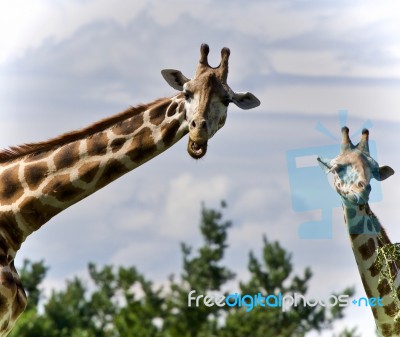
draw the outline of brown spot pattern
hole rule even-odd
[[[15,250],[19,249],[22,243],[23,239],[23,233],[19,227],[14,215],[11,211],[9,212],[1,212],[0,215],[0,228],[5,232],[3,232],[7,239],[8,244]]]
[[[397,321],[394,323],[393,330],[394,335],[400,335],[400,321]]]
[[[1,327],[0,331],[3,332],[7,331],[9,328],[10,323],[9,319],[6,319],[3,323]]]
[[[380,270],[379,269],[376,264],[376,260],[368,269],[370,271],[371,275],[371,277],[374,277],[378,275]]]
[[[99,170],[100,163],[98,160],[97,162],[93,162],[87,163],[81,166],[78,171],[79,173],[80,180],[81,180],[88,184],[91,183]]]
[[[4,205],[8,205],[14,203],[18,198],[22,196],[23,192],[23,189],[19,181],[18,176],[18,164],[7,169],[3,172],[0,177],[0,203]]]
[[[392,335],[392,331],[391,326],[390,324],[384,323],[385,324],[381,324],[380,328],[381,328],[382,335],[386,337],[390,337]]]
[[[162,138],[164,143],[167,147],[171,145],[173,141],[180,126],[180,122],[178,120],[174,120],[168,124],[163,126],[161,132],[162,134]]]
[[[363,260],[368,260],[375,252],[375,243],[373,239],[371,237],[367,242],[361,245],[358,249],[359,253],[360,253]]]
[[[29,197],[23,201],[20,205],[21,214],[25,220],[31,228],[31,231],[34,231],[40,228],[40,227],[54,216],[59,213],[62,209],[56,208],[49,205],[44,205],[37,199],[33,197]]]
[[[105,186],[125,173],[129,171],[122,163],[114,159],[110,159],[106,164],[106,165],[102,174],[101,177],[96,184],[96,188],[101,188]]]
[[[349,219],[353,219],[356,215],[356,210],[353,208],[346,208],[346,214]]]
[[[27,303],[27,297],[24,289],[20,279],[19,277],[14,277],[14,281],[17,287],[17,291],[14,303],[13,304],[13,308],[12,315],[11,317],[13,321],[16,321],[19,315],[25,310]],[[13,261],[10,265],[11,270],[17,275],[18,275]]]
[[[364,223],[365,219],[363,218],[361,218],[355,225],[353,224],[350,225],[349,230],[351,234],[361,234],[365,233],[364,228]]]
[[[389,304],[384,306],[383,308],[386,315],[388,315],[390,317],[394,317],[396,315],[398,310],[396,305],[395,302],[393,302]]]
[[[126,141],[126,139],[124,138],[117,138],[113,140],[110,145],[112,152],[114,153],[118,151],[122,148]]]
[[[40,184],[46,177],[48,172],[48,167],[46,163],[42,162],[41,163],[33,164],[25,167],[25,172],[24,170],[25,178],[25,179],[30,189],[33,190],[37,188]]]
[[[360,234],[350,234],[350,237],[353,242],[359,235]]]
[[[15,300],[13,304],[13,309],[11,317],[13,321],[16,321],[21,314],[23,313],[26,308],[27,304],[27,301],[25,292],[23,288],[19,288],[17,292],[17,294]]]
[[[170,100],[165,100],[150,110],[149,114],[150,122],[155,125],[157,126],[161,124],[164,121],[166,113],[167,108],[170,106],[171,102]]]
[[[15,294],[17,290],[17,289],[16,285],[14,281],[14,277],[9,269],[2,268],[1,273],[2,285],[8,288],[12,294]]]
[[[68,202],[74,199],[80,194],[84,192],[84,190],[78,187],[73,186],[70,181],[70,177],[69,174],[60,175],[55,177],[43,188],[42,193],[53,196],[62,202]]]
[[[106,134],[103,132],[102,133],[98,133],[87,139],[87,152],[89,156],[104,155],[107,153],[108,138]]]
[[[173,102],[168,106],[170,107],[167,107],[167,116],[170,117],[171,117],[177,113],[178,103],[175,101]]]
[[[56,167],[57,171],[65,168],[71,167],[80,159],[79,156],[79,144],[78,142],[74,142],[74,143],[63,146],[60,150],[55,156],[54,159],[54,163]]]
[[[389,294],[391,290],[390,286],[387,280],[386,279],[382,279],[379,283],[377,289],[379,293],[380,296],[382,297]]]
[[[13,261],[11,261],[8,268],[2,268],[7,266],[7,264],[3,264],[0,270],[1,276],[1,285],[8,290],[10,294],[6,296],[0,293],[0,317],[5,318],[0,328],[0,335],[7,334],[11,329],[20,314],[25,310],[27,301],[26,300],[26,295],[19,278],[16,272]]]
[[[5,239],[0,235],[0,256],[2,260],[4,256],[5,258],[7,253],[8,249],[8,245]],[[4,264],[8,263],[7,258],[6,259],[7,262],[3,264],[2,262],[0,265],[6,265]]]
[[[129,146],[128,150],[127,150],[126,154],[133,162],[140,163],[144,161],[155,153],[157,149],[156,145],[155,145],[152,137],[152,133],[150,128],[144,128],[136,135]]]
[[[114,134],[119,135],[130,135],[142,125],[144,121],[143,119],[143,115],[141,113],[119,123],[113,130]]]

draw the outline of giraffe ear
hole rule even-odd
[[[258,98],[251,93],[247,92],[245,93],[233,93],[232,100],[232,102],[238,106],[240,108],[245,110],[254,108],[260,105],[261,102],[260,102]]]
[[[391,167],[387,166],[381,166],[383,167],[379,167],[379,171],[373,173],[374,178],[379,181],[382,181],[386,179],[395,173],[395,172]]]
[[[331,165],[332,160],[330,159],[318,157],[317,158],[318,163],[321,168],[325,173],[329,173],[332,168],[332,163]]]
[[[170,86],[179,91],[183,91],[183,85],[190,80],[184,76],[180,71],[172,69],[165,69],[161,71],[161,73],[164,78]]]

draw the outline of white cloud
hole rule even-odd
[[[278,50],[274,51],[270,51],[268,54],[271,64],[275,71],[288,74],[308,76],[318,76],[322,75],[329,76],[336,76],[344,73],[343,65],[331,51],[323,51],[319,52],[311,51],[299,51]]]
[[[325,82],[329,82],[328,76],[335,77],[342,77],[351,80],[355,78],[361,79],[363,78],[367,81],[371,79],[381,79],[400,78],[400,57],[398,64],[388,63],[383,63],[373,67],[369,64],[359,64],[355,62],[351,64],[346,60],[341,59],[336,52],[324,50],[324,51],[273,50],[269,52],[267,56],[269,60],[271,67],[275,71],[280,73],[310,77],[325,76]],[[392,51],[391,52],[392,57],[396,57]]]
[[[106,20],[114,20],[119,23],[124,25],[137,16],[148,2],[145,0],[128,1],[124,0],[115,0],[111,7],[109,1],[103,0],[86,2],[70,1],[59,1],[55,2],[47,0],[40,0],[28,4],[22,0],[16,0],[11,3],[2,1],[0,4],[0,30],[7,33],[1,35],[0,42],[0,63],[21,55],[26,52],[29,48],[35,48],[41,45],[44,40],[52,38],[58,41],[68,38],[81,27],[95,21]]]
[[[126,230],[130,232],[134,232],[140,230],[151,227],[155,223],[156,219],[154,212],[144,210],[132,209],[124,209],[119,212],[115,222],[115,226],[116,230]]]
[[[168,266],[169,270],[160,267],[168,260],[168,255],[171,254],[171,250],[177,250],[177,244],[173,248],[171,242],[159,240],[151,242],[136,242],[125,246],[114,253],[107,262],[117,266],[124,266],[128,267],[132,266],[136,266],[141,273],[146,269],[145,277],[158,282],[165,281],[168,274],[172,272],[177,267],[178,261],[169,261]]]
[[[189,14],[194,17],[199,18],[203,17],[207,12],[211,14],[210,11],[210,7],[215,5],[220,6],[217,4],[210,4],[213,3],[209,0],[202,1],[172,0],[173,1],[154,2],[150,2],[148,8],[148,12],[152,18],[153,17],[156,22],[162,26],[165,26],[173,24],[178,20],[179,20],[182,15]],[[215,12],[215,6],[214,9]]]
[[[400,121],[400,101],[398,98],[398,86],[382,85],[377,84],[354,86],[345,84],[339,85],[325,85],[316,81],[317,83],[309,85],[288,85],[284,87],[269,88],[263,93],[258,95],[263,104],[262,108],[266,110],[277,112],[289,112],[293,111],[300,112],[307,114],[318,114],[331,115],[335,113],[339,110],[347,110],[354,116],[365,120],[378,118],[386,120]]]
[[[193,234],[197,235],[193,226],[194,220],[198,218],[200,203],[204,201],[211,204],[217,203],[227,197],[229,190],[229,182],[225,176],[217,176],[206,178],[197,178],[191,174],[185,173],[171,180],[166,197],[165,209],[165,213],[163,214],[161,232],[165,235],[170,237],[185,238],[191,237]]]

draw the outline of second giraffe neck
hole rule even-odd
[[[119,115],[100,122],[81,131],[70,133],[48,142],[49,146],[60,141],[61,145],[46,149],[46,142],[29,145],[38,148],[38,152],[15,158],[0,164],[0,236],[10,244],[11,255],[16,252],[29,234],[38,229],[51,218],[60,212],[161,153],[182,138],[189,131],[185,117],[184,100],[181,94],[171,98],[161,99],[140,108],[133,108]]]
[[[393,293],[392,288],[397,289],[399,281],[398,277],[398,267],[397,263],[389,263],[387,271],[390,269],[391,278],[396,281],[394,283],[383,276],[383,270],[378,260],[378,250],[384,247],[388,247],[391,243],[384,229],[375,215],[371,210],[368,204],[364,205],[351,205],[343,201],[343,207],[345,220],[350,236],[353,251],[365,291],[368,298],[379,298],[383,306],[376,302],[371,307],[374,318],[379,332],[381,336],[400,336],[400,324],[394,323],[394,318],[398,313],[400,308],[395,289]],[[394,326],[398,324],[398,329]]]

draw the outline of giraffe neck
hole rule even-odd
[[[48,142],[27,145],[20,148],[23,153],[10,160],[0,164],[0,248],[8,249],[5,255],[13,257],[27,236],[39,228],[51,218],[60,212],[105,186],[116,179],[156,156],[174,144],[188,132],[188,126],[185,118],[184,99],[182,94],[174,97],[158,100],[145,106],[129,109],[121,114],[102,121],[85,129],[64,135]],[[29,153],[30,149],[37,147],[36,152]]]
[[[371,307],[377,328],[380,336],[400,336],[400,321],[395,320],[396,315],[400,312],[398,293],[399,279],[397,278],[399,267],[396,263],[390,263],[388,268],[391,275],[391,280],[386,278],[381,274],[383,270],[377,262],[378,253],[378,249],[391,245],[391,243],[385,231],[382,227],[378,219],[371,210],[368,204],[364,205],[352,205],[343,200],[344,217],[347,225],[354,254],[365,291],[368,298],[376,297],[381,299],[382,306],[377,302],[373,303]],[[392,287],[397,290],[394,294],[392,290]]]

